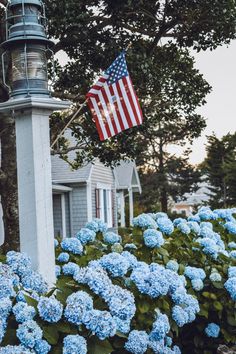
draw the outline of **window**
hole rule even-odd
[[[108,224],[108,228],[113,226],[113,219],[112,200],[112,192],[111,187],[106,186],[98,187],[96,190],[96,216]]]

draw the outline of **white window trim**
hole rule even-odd
[[[61,205],[62,221],[62,237],[63,239],[66,238],[66,210],[65,199],[65,195],[63,192],[61,195]]]
[[[97,183],[97,188],[99,191],[100,212],[100,217],[103,222],[105,218],[104,207],[104,190],[108,192],[107,194],[106,192],[107,201],[106,199],[107,213],[107,223],[109,228],[111,228],[113,225],[113,217],[112,212],[113,214],[112,201],[112,186],[107,184],[99,183]]]

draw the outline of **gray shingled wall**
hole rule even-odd
[[[112,186],[113,206],[113,214],[115,229],[117,226],[117,212],[116,199],[115,186],[115,182],[113,174],[112,169],[108,167],[105,167],[101,162],[97,162],[93,167],[91,178],[92,196],[92,217],[95,218],[96,216],[96,200],[95,191],[97,187],[97,183],[101,183],[110,185]]]
[[[73,204],[72,211],[72,236],[76,234],[79,230],[80,228],[84,227],[87,221],[87,195],[86,184],[80,184],[82,185],[74,184],[70,184],[70,187],[73,188],[72,195],[72,206]]]

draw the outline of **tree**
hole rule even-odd
[[[204,103],[204,97],[209,91],[209,87],[200,74],[193,68],[194,63],[188,52],[188,47],[198,50],[212,49],[235,38],[235,18],[236,10],[235,1],[229,0],[214,0],[210,2],[190,0],[161,0],[157,1],[131,0],[114,1],[110,0],[86,0],[80,1],[64,0],[60,1],[60,7],[57,0],[46,0],[49,35],[56,40],[55,53],[63,50],[69,57],[68,63],[63,68],[56,62],[55,94],[59,97],[69,98],[77,103],[83,102],[85,94],[97,75],[110,64],[120,50],[132,41],[132,47],[128,54],[128,58],[131,75],[138,94],[141,100],[147,123],[142,127],[133,129],[104,143],[100,143],[94,125],[89,123],[91,118],[89,114],[85,112],[79,123],[75,121],[71,126],[74,134],[77,139],[77,167],[83,161],[98,157],[105,163],[111,163],[125,156],[134,157],[141,154],[148,140],[148,136],[143,134],[148,124],[160,122],[162,131],[172,132],[175,137],[174,128],[180,125],[181,135],[178,131],[178,139],[184,141],[198,136],[204,126],[204,120],[199,116],[194,114],[195,108]],[[52,138],[56,135],[68,120],[69,116],[60,117],[54,115],[52,121]],[[65,139],[60,140],[60,152],[66,159],[68,148]],[[7,162],[10,154],[6,152],[3,157]],[[164,121],[168,115],[169,129]],[[161,141],[159,148],[162,149],[166,143]],[[16,185],[15,181],[11,187],[12,194]],[[8,175],[8,168],[6,163],[4,173]],[[9,217],[5,215],[6,225]],[[164,38],[165,44],[161,43]]]
[[[219,139],[214,134],[208,137],[208,143],[206,148],[207,152],[207,156],[203,164],[203,168],[202,169],[210,185],[209,189],[212,193],[211,194],[210,203],[214,208],[219,207],[230,207],[236,205],[236,144],[236,133],[232,134],[228,134]]]

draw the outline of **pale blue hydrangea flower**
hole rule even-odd
[[[157,313],[157,317],[154,323],[153,324],[152,329],[149,336],[149,339],[153,341],[157,341],[165,338],[167,333],[170,331],[170,326],[169,321],[167,315],[159,313]]]
[[[15,294],[13,286],[13,281],[9,278],[0,277],[0,300],[5,298],[13,296]]]
[[[161,247],[164,243],[164,239],[162,234],[161,232],[154,229],[149,229],[145,230],[143,235],[144,239],[144,242],[147,247],[153,248],[157,248]]]
[[[126,248],[130,249],[133,250],[131,249],[136,250],[137,248],[137,246],[133,243],[128,243],[123,247]]]
[[[37,307],[39,314],[40,317],[45,321],[51,323],[55,323],[59,321],[61,319],[63,311],[63,307],[61,303],[56,299],[53,297],[41,297],[38,303]]]
[[[47,292],[48,290],[48,284],[46,283],[41,275],[42,274],[36,273],[38,272],[31,271],[31,273],[21,278],[21,281],[24,288],[30,290],[37,292],[39,294],[43,294]]]
[[[172,309],[172,317],[173,319],[179,327],[183,327],[187,322],[188,324],[188,318],[189,320],[188,314],[183,308],[178,305],[175,305]]]
[[[58,265],[56,265],[55,268],[55,273],[57,279],[61,274],[61,267]]]
[[[88,222],[85,226],[85,228],[87,228],[94,231],[95,233],[99,232],[104,233],[106,232],[108,228],[107,224],[102,221],[101,219],[96,218],[94,219],[90,222]]]
[[[199,223],[200,222],[200,218],[198,214],[194,214],[196,215],[190,215],[187,220],[190,221],[191,221]]]
[[[107,270],[109,274],[113,277],[123,277],[127,272],[129,268],[129,262],[126,260],[127,259],[118,253],[112,252],[100,258],[99,262],[103,268]]]
[[[104,242],[112,245],[116,243],[120,243],[121,241],[121,236],[120,236],[117,234],[113,232],[107,232],[103,234],[103,238]]]
[[[54,238],[54,246],[55,248],[58,247],[59,243],[57,239]]]
[[[178,272],[179,266],[178,262],[174,260],[170,260],[166,265],[166,269],[173,270],[171,271]]]
[[[198,212],[198,214],[201,220],[204,221],[211,220],[215,220],[216,218],[216,216],[210,208],[206,207],[202,207]]]
[[[82,245],[86,245],[87,243],[94,242],[96,237],[96,232],[88,228],[82,228],[76,235],[76,239],[77,237],[80,241]]]
[[[144,331],[143,331],[134,330],[129,333],[128,340],[125,344],[125,349],[134,354],[143,354],[147,351],[148,347],[149,339],[148,334]]]
[[[112,286],[110,298],[106,298],[105,301],[107,301],[109,306],[109,309],[111,313],[111,315],[121,319],[125,321],[127,320],[131,320],[133,317],[136,311],[135,301],[134,296],[131,292],[116,285],[117,286]]]
[[[84,337],[83,337],[79,335],[68,335],[64,338],[63,343],[63,354],[86,354],[87,352],[87,343]]]
[[[200,225],[200,229],[208,228],[209,229],[212,231],[213,231],[213,224],[210,222],[201,222]]]
[[[107,294],[109,294],[111,289],[112,283],[106,272],[102,267],[98,268],[87,267],[86,273],[84,277],[84,281],[94,293],[103,297],[106,298]]]
[[[187,223],[187,220],[183,218],[179,217],[180,218],[177,218],[173,220],[173,224],[174,226],[178,226],[178,224],[183,223],[181,222],[186,223]]]
[[[234,222],[228,222],[224,224],[224,228],[230,233],[234,235],[236,235],[236,223]]]
[[[232,277],[231,277],[225,282],[224,286],[229,293],[231,298],[232,298],[233,301],[236,301],[236,277],[234,276]]]
[[[35,350],[37,354],[48,354],[51,348],[51,344],[50,346],[46,340],[37,340],[34,349]]]
[[[169,235],[174,231],[174,227],[172,221],[170,219],[166,218],[160,218],[157,220],[157,224],[161,232],[165,233],[163,234]]]
[[[195,291],[199,291],[203,289],[204,285],[203,281],[200,279],[195,279],[191,280],[191,282],[192,286]]]
[[[0,354],[32,354],[32,352],[31,350],[26,348],[26,347],[20,345],[14,346],[8,345],[8,346],[0,348]]]
[[[231,251],[229,254],[231,255],[229,256],[235,259],[236,259],[236,250]]]
[[[195,221],[188,221],[187,225],[188,225],[191,231],[198,235],[200,232],[200,228],[199,224]]]
[[[66,303],[66,307],[64,313],[64,317],[70,322],[74,324],[79,325],[83,323],[83,319],[87,311],[88,311],[92,310],[93,306],[93,301],[90,295],[83,291],[79,291],[77,292],[72,294],[67,298]]]
[[[122,253],[123,249],[123,246],[119,243],[114,243],[111,247],[111,251],[114,252],[118,253]]]
[[[229,278],[234,277],[236,277],[236,266],[230,266],[228,269],[228,276]]]
[[[22,323],[33,319],[36,314],[34,307],[30,306],[24,302],[18,302],[13,308],[13,313],[17,322]]]
[[[155,229],[157,228],[157,224],[156,223],[150,215],[146,214],[143,213],[133,219],[133,225],[134,227],[138,227],[143,229],[152,228],[150,229]]]
[[[6,263],[10,266],[14,273],[20,276],[23,276],[29,273],[31,269],[31,261],[29,257],[24,253],[21,253],[13,251],[9,251],[6,256]]]
[[[77,238],[74,237],[70,238],[65,238],[61,243],[61,247],[64,251],[68,251],[72,253],[78,255],[76,254],[81,255],[83,251],[83,247],[81,243]]]
[[[178,229],[184,234],[188,235],[191,231],[190,227],[189,226],[186,222],[180,222],[177,226]]]
[[[190,279],[191,280],[195,279],[199,279],[204,280],[206,278],[206,274],[204,270],[201,268],[186,266],[185,268],[184,275]]]
[[[197,242],[203,247],[202,251],[206,254],[210,256],[214,259],[217,259],[219,250],[219,245],[218,247],[216,243],[213,239],[207,238],[202,238],[204,239],[199,239],[195,241]]]
[[[0,318],[3,319],[7,319],[7,318],[9,315],[12,308],[12,303],[10,299],[8,298],[2,298],[0,301]]]
[[[75,272],[79,270],[81,268],[78,265],[72,262],[68,262],[70,263],[63,265],[62,270],[64,275],[69,275],[73,276]]]
[[[218,337],[220,332],[220,328],[217,324],[213,323],[211,323],[205,328],[205,332],[208,337],[216,338]]]
[[[38,340],[41,340],[42,338],[43,333],[41,329],[35,321],[31,320],[26,322],[25,322],[22,324],[20,324],[16,332],[16,334],[22,345],[23,345],[28,348],[33,348]]]
[[[126,334],[130,332],[130,327],[131,323],[130,320],[121,320],[120,318],[113,316],[113,318],[116,324],[117,331],[122,332],[120,333]]]
[[[235,248],[236,250],[236,242],[232,241],[233,242],[229,242],[228,245],[229,248]]]
[[[113,337],[115,334],[117,329],[116,326],[116,322],[108,311],[105,311],[95,310],[94,309],[90,311],[87,311],[84,317],[83,322],[87,329],[91,331],[94,334],[101,340],[105,340],[106,338]]]
[[[168,217],[167,213],[163,212],[158,212],[154,214],[155,221],[156,220],[160,218],[168,218]]]
[[[211,276],[209,277],[212,282],[220,282],[222,279],[221,275],[217,272],[213,272],[209,275]]]
[[[68,253],[64,252],[63,252],[59,254],[57,258],[57,262],[58,261],[62,263],[67,263],[69,261],[69,257],[70,257]]]
[[[6,320],[2,318],[1,320],[0,318],[0,343],[1,343],[5,335],[7,325]]]
[[[129,268],[133,268],[137,266],[138,262],[137,258],[135,257],[137,256],[135,256],[128,251],[124,251],[120,254],[129,262]]]

